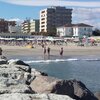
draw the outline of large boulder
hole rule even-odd
[[[47,76],[43,76],[39,75],[41,76],[37,76],[33,81],[30,86],[32,87],[32,89],[38,93],[45,93],[49,94],[47,93],[52,93],[64,95],[67,95],[77,100],[97,100],[97,99],[92,92],[88,89],[86,87],[82,82],[75,80],[62,80],[54,78]]]
[[[14,93],[10,94],[6,94],[0,95],[0,100],[75,100],[69,97],[70,96],[66,96],[51,94],[21,94],[17,93]]]
[[[32,89],[38,93],[51,93],[53,87],[56,83],[58,80],[58,79],[51,77],[39,75],[40,76],[38,76],[32,81],[30,85]]]
[[[100,92],[96,92],[94,95],[99,99],[97,100],[100,100]]]

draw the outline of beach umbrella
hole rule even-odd
[[[16,40],[25,40],[23,38],[19,38]]]
[[[35,38],[27,38],[24,40],[35,40]]]

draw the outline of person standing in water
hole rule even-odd
[[[50,47],[47,48],[48,56],[50,56]]]
[[[46,53],[46,47],[44,47],[44,56]]]
[[[0,46],[0,55],[2,55],[2,48]]]
[[[63,46],[60,51],[60,56],[63,56]]]

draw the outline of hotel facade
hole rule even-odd
[[[59,27],[57,27],[57,36],[63,37],[66,36],[72,36],[77,37],[90,36],[92,35],[92,30],[93,26],[87,24],[81,23],[77,23],[79,24],[67,24],[63,26]]]
[[[72,20],[72,9],[67,9],[64,7],[50,7],[52,8],[47,8],[43,10],[40,11],[40,32],[53,32],[54,29],[55,31],[56,27],[57,27],[67,24],[71,24]]]
[[[39,31],[39,20],[35,19],[30,19],[32,20],[28,19],[30,20],[25,20],[22,24],[22,33],[38,33]]]

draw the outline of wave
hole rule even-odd
[[[67,62],[72,61],[100,61],[100,59],[97,58],[93,59],[79,59],[75,58],[72,58],[68,59],[61,59],[49,60],[37,60],[27,61],[23,61],[28,64],[35,63],[48,63],[55,62],[53,63],[60,62],[64,62],[69,61]]]

